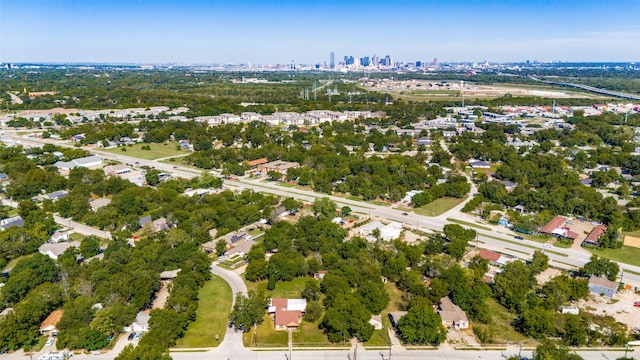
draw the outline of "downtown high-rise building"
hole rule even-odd
[[[334,69],[335,67],[335,56],[334,52],[330,52],[330,66],[329,64],[330,69]]]

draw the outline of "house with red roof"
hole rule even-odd
[[[271,298],[268,310],[268,312],[273,318],[275,330],[297,330],[302,319],[302,316],[306,309],[306,299]]]
[[[602,224],[595,226],[593,229],[587,236],[584,240],[582,244],[585,245],[585,244],[589,245],[598,246],[599,244],[599,240],[600,236],[606,232],[607,228],[607,226],[603,224]]]

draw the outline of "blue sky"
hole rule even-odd
[[[335,52],[337,61],[349,54],[355,57],[391,55],[397,61],[432,61],[434,57],[442,61],[640,61],[640,0],[366,0],[339,1],[335,0],[231,0],[0,0],[0,62],[125,62],[148,63],[271,63],[320,63],[329,61],[329,52]]]

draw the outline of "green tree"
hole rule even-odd
[[[511,310],[522,310],[525,305],[525,297],[535,283],[535,279],[530,269],[523,263],[519,261],[515,261],[507,264],[502,272],[495,276],[493,289],[495,296],[499,303]]]
[[[235,302],[231,313],[229,319],[234,322],[237,329],[242,324],[245,332],[249,331],[252,326],[262,323],[265,310],[268,305],[266,299],[262,296],[257,294],[253,291],[249,291],[246,297],[239,293],[236,296]]]
[[[336,203],[326,197],[322,197],[324,198],[319,198],[315,200],[312,206],[313,212],[318,220],[330,220],[334,218],[336,214]]]
[[[352,210],[349,206],[343,206],[341,209],[341,215],[345,216],[349,216],[351,214]]]
[[[537,275],[548,268],[548,263],[549,259],[547,255],[538,250],[535,250],[532,258],[528,265],[531,270],[533,274]]]
[[[437,345],[444,341],[446,337],[446,332],[442,324],[440,317],[434,312],[433,307],[425,302],[421,302],[409,310],[407,314],[400,319],[398,325],[398,329],[400,337],[405,343],[414,344],[430,344]]]
[[[584,275],[590,275],[603,276],[611,281],[615,281],[619,272],[619,266],[616,262],[603,258],[601,258],[596,255],[592,255],[589,262],[586,263],[579,271]]]
[[[558,344],[552,340],[544,339],[537,347],[533,355],[532,360],[582,360],[582,357],[574,353],[570,353],[568,348]]]
[[[87,236],[81,241],[80,248],[80,252],[85,259],[92,257],[96,255],[100,252],[100,239],[95,236]]]
[[[221,239],[217,241],[215,245],[216,254],[218,254],[218,256],[221,256],[226,252],[227,244],[226,240],[222,239]]]

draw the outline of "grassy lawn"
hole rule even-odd
[[[520,233],[517,235],[519,235],[528,240],[529,240],[541,243],[546,243],[553,239],[554,239],[554,237],[546,235],[540,234],[541,235],[536,235],[524,234]],[[570,243],[569,248],[571,245]]]
[[[386,328],[384,328],[380,330],[374,330],[374,332],[371,338],[364,345],[364,346],[369,347],[388,347],[390,343],[388,332]]]
[[[243,334],[243,341],[245,346],[264,347],[288,347],[288,336],[287,331],[275,331],[273,322],[268,314],[265,314],[263,323],[258,326],[256,331],[252,330]]]
[[[144,144],[137,144],[130,146],[125,146],[126,151],[123,151],[121,147],[106,149],[101,149],[101,151],[109,152],[115,154],[119,154],[143,159],[152,160],[178,155],[188,155],[190,152],[186,150],[176,150],[177,142],[171,142],[159,144],[154,143]],[[150,150],[141,150],[142,146],[150,146]]]
[[[31,254],[19,257],[10,261],[5,268],[5,270],[8,269],[12,269],[20,260],[29,258],[35,255],[37,253],[32,253],[34,254]]]
[[[636,266],[640,266],[640,248],[638,248],[627,246],[623,246],[619,249],[597,249],[587,248],[588,251],[601,257],[620,262]]]
[[[311,323],[303,321],[299,327],[298,331],[294,331],[292,335],[293,341],[294,346],[304,347],[325,346],[331,345],[332,346],[339,346],[343,344],[333,344],[329,342],[322,330],[318,327],[321,320]]]
[[[414,210],[414,212],[420,215],[429,216],[438,216],[454,207],[466,199],[464,198],[459,199],[457,198],[444,197],[435,200],[432,202]]]
[[[553,246],[561,248],[571,248],[571,247],[573,244],[573,240],[569,240],[569,241],[562,239],[558,238],[553,242]]]
[[[501,305],[496,302],[493,298],[486,299],[491,317],[490,324],[481,324],[477,323],[473,325],[477,332],[485,333],[486,335],[483,343],[490,344],[519,343],[532,345],[536,343],[533,340],[517,332],[511,324],[516,317],[516,315],[511,313]]]
[[[196,320],[189,325],[184,337],[177,341],[176,347],[181,348],[190,348],[213,347],[218,346],[223,339],[228,321],[228,315],[231,311],[232,295],[230,286],[220,277],[214,276],[211,280],[207,282],[199,292],[199,304],[196,316]],[[219,341],[214,340],[217,333],[219,336]]]
[[[446,220],[453,223],[457,223],[458,224],[476,228],[483,230],[490,231],[492,231],[492,229],[488,227],[477,224],[464,221],[451,218],[447,218]]]

